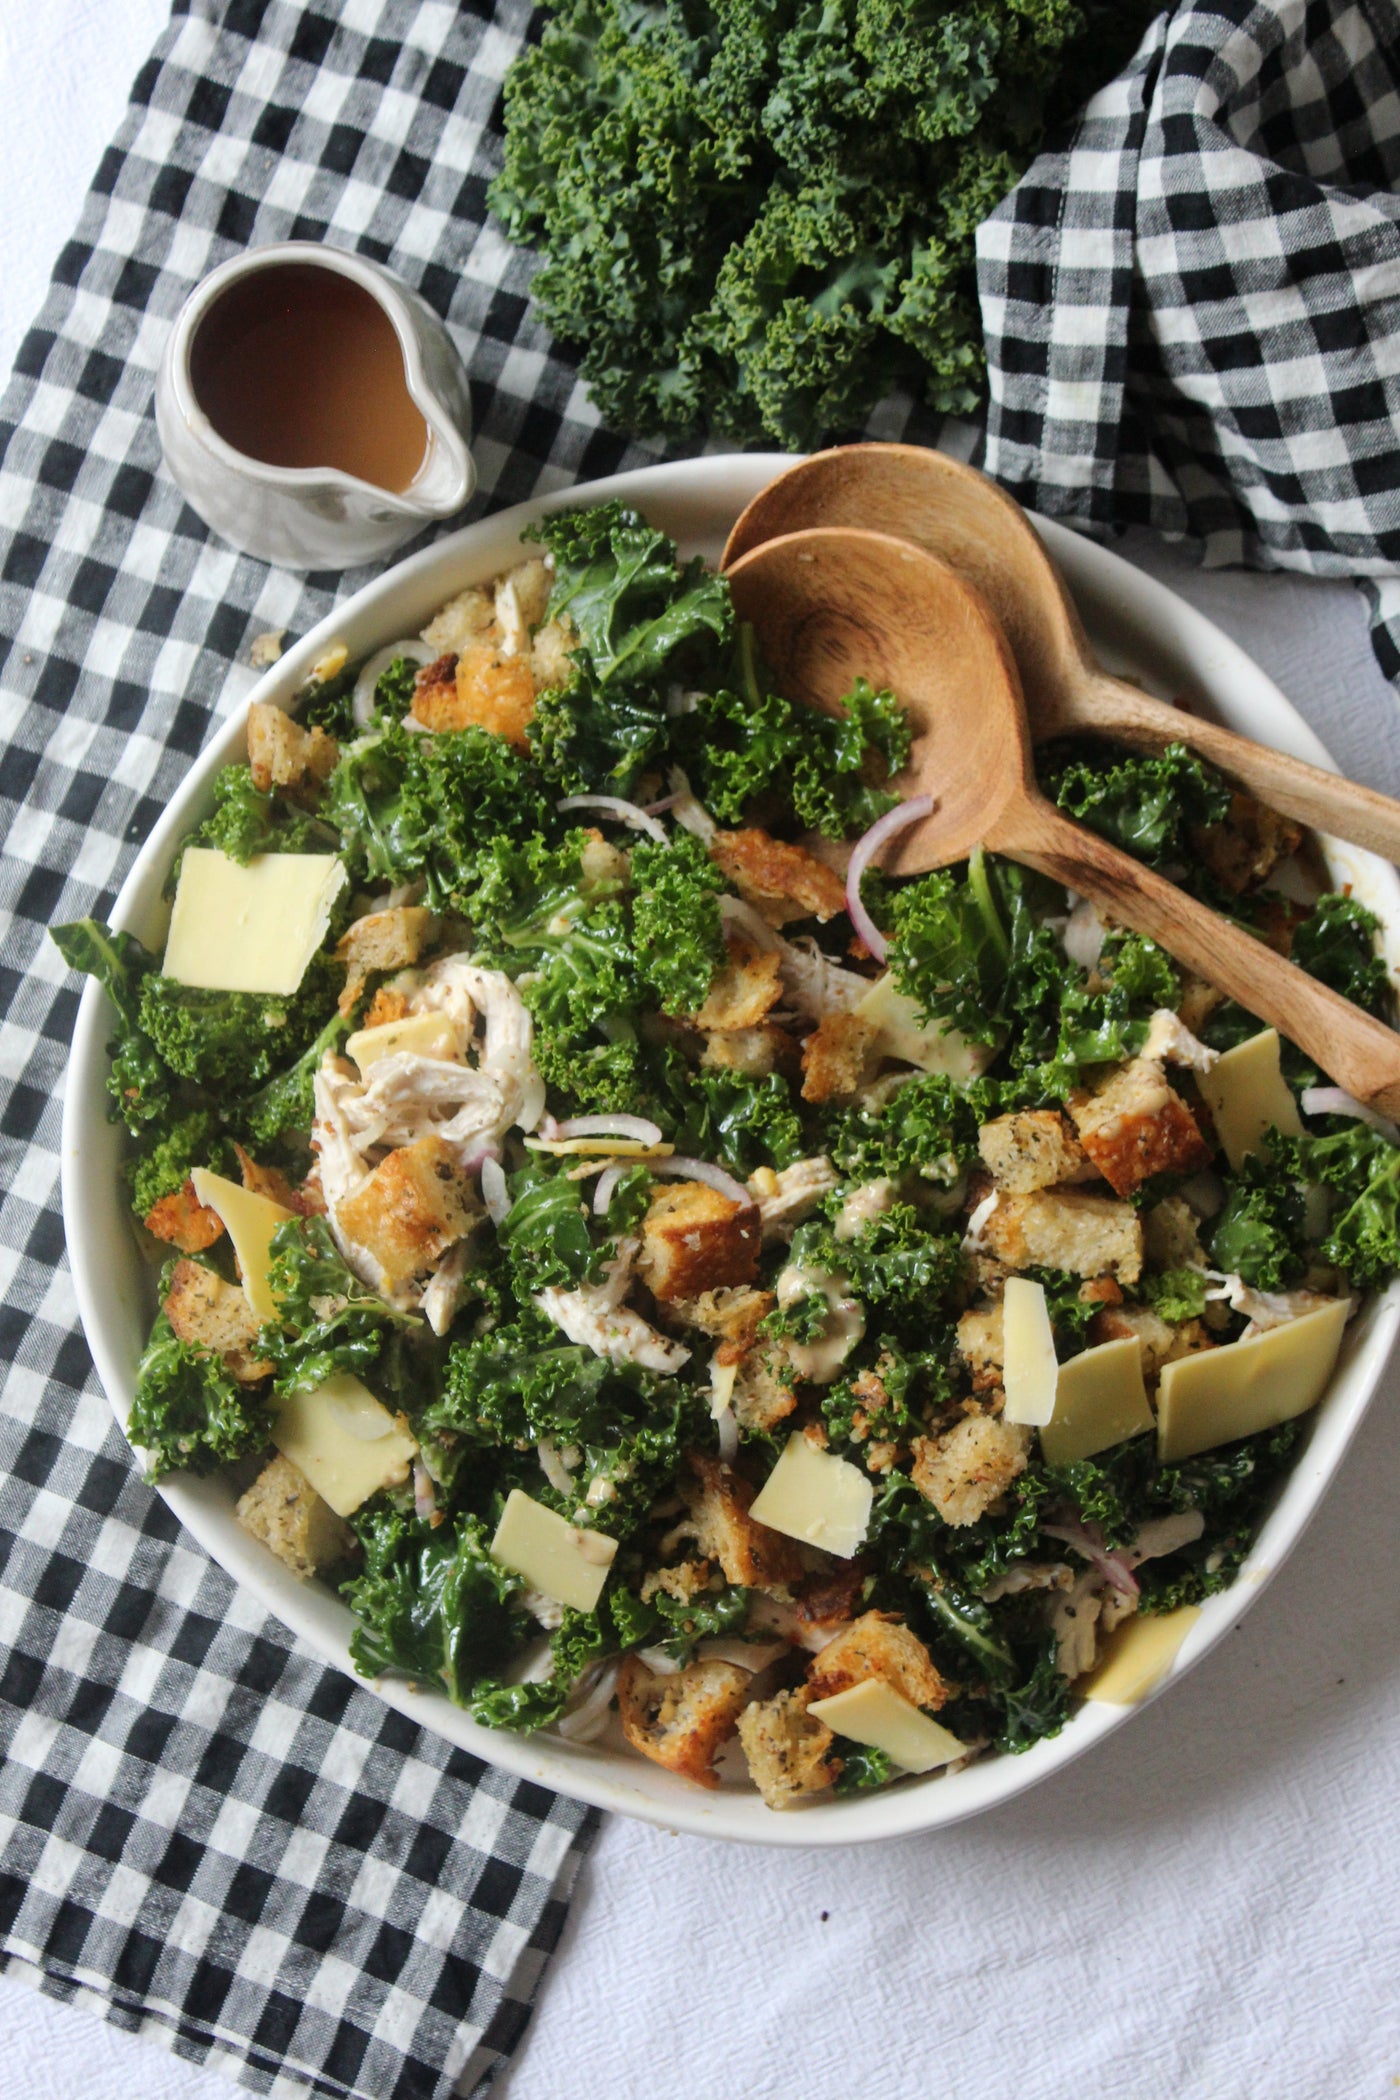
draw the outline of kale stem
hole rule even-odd
[[[992,890],[983,847],[979,844],[973,848],[968,865],[968,878],[970,887],[989,934],[1003,961],[1010,961],[1010,944]]]

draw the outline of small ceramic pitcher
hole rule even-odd
[[[156,419],[167,467],[187,500],[205,523],[234,546],[266,561],[301,570],[349,568],[382,558],[429,523],[456,515],[472,493],[477,477],[466,439],[472,423],[467,373],[443,324],[419,296],[383,268],[359,256],[313,242],[286,242],[253,249],[217,268],[198,285],[178,315],[164,352],[156,389]],[[197,399],[192,379],[191,350],[200,327],[221,295],[250,275],[290,264],[339,273],[371,295],[391,323],[400,345],[406,389],[427,425],[428,440],[422,464],[406,488],[393,492],[331,466],[273,466],[237,450],[219,434]]]

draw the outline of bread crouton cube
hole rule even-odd
[[[493,594],[479,587],[469,587],[460,593],[438,612],[422,633],[421,639],[440,655],[455,654],[470,643],[492,634],[495,618]]]
[[[896,1615],[869,1610],[833,1638],[815,1656],[807,1673],[813,1699],[824,1699],[874,1677],[883,1681],[917,1707],[938,1709],[946,1702],[954,1690],[939,1674],[924,1643]]]
[[[755,1029],[781,997],[780,957],[776,951],[762,952],[745,940],[732,938],[726,941],[726,962],[715,974],[703,1005],[692,1018],[696,1027],[709,1030]]]
[[[530,667],[536,693],[568,685],[573,675],[573,668],[570,659],[577,645],[577,636],[567,620],[562,618],[545,622],[534,635],[530,653]]]
[[[530,635],[543,619],[552,588],[552,572],[543,558],[536,556],[514,567],[497,582],[493,602],[493,614],[498,635],[509,654],[527,651]]]
[[[1119,1196],[1128,1196],[1152,1176],[1166,1171],[1188,1175],[1209,1166],[1212,1154],[1189,1108],[1167,1081],[1160,1064],[1144,1057],[1114,1071],[1094,1093],[1072,1095],[1069,1110],[1085,1153]]]
[[[340,1205],[339,1218],[345,1232],[375,1258],[391,1286],[402,1285],[431,1265],[470,1229],[474,1217],[450,1147],[440,1137],[427,1136],[390,1152],[360,1189]]]
[[[1132,1285],[1141,1273],[1143,1254],[1142,1226],[1136,1212],[1126,1202],[1076,1189],[1058,1189],[1002,1196],[981,1229],[987,1252],[1014,1271],[1036,1265],[1066,1270],[1085,1278],[1110,1273],[1122,1284]]]
[[[772,1310],[775,1300],[772,1291],[746,1286],[705,1291],[694,1298],[671,1301],[671,1312],[677,1320],[728,1345],[740,1354],[749,1349],[756,1338],[760,1321]]]
[[[424,668],[417,679],[412,707],[414,718],[434,731],[443,732],[477,726],[503,738],[522,751],[528,749],[527,728],[534,715],[535,687],[528,656],[505,656],[494,642],[488,640],[466,643],[453,660],[445,657]]]
[[[404,1019],[410,1011],[410,1002],[407,992],[400,986],[380,984],[361,1025],[366,1029]]]
[[[971,1370],[974,1390],[988,1390],[1001,1385],[1005,1355],[1004,1334],[1004,1307],[999,1303],[986,1307],[970,1308],[958,1320],[956,1333],[958,1349]]]
[[[703,1183],[686,1183],[664,1188],[653,1199],[642,1222],[638,1272],[656,1298],[664,1302],[692,1298],[706,1292],[753,1283],[757,1270],[761,1241],[758,1213],[752,1206],[742,1205]]]
[[[1141,1342],[1143,1375],[1149,1381],[1156,1380],[1165,1364],[1214,1346],[1199,1319],[1177,1324],[1166,1322],[1152,1308],[1142,1305],[1124,1304],[1105,1308],[1094,1316],[1087,1336],[1093,1345],[1135,1337]]]
[[[767,1350],[751,1349],[740,1362],[731,1398],[731,1407],[741,1429],[749,1433],[769,1433],[796,1408],[794,1375],[784,1352],[776,1346]],[[721,1345],[721,1360],[728,1345]]]
[[[795,1542],[752,1519],[748,1512],[755,1492],[749,1483],[722,1462],[706,1454],[691,1453],[688,1472],[679,1485],[689,1513],[689,1528],[701,1555],[717,1561],[728,1583],[769,1588],[798,1580],[804,1568]]]
[[[977,1133],[981,1158],[999,1186],[1012,1193],[1027,1193],[1063,1182],[1084,1178],[1092,1169],[1078,1140],[1064,1116],[1055,1110],[1013,1112],[988,1121]]]
[[[616,1686],[622,1729],[629,1744],[646,1758],[700,1785],[714,1788],[719,1782],[713,1766],[717,1752],[734,1733],[752,1673],[720,1660],[694,1661],[678,1672],[663,1675],[653,1672],[635,1655],[628,1655],[622,1663]]]
[[[216,1242],[224,1230],[222,1219],[212,1208],[200,1204],[192,1180],[187,1178],[180,1188],[157,1200],[144,1217],[145,1227],[156,1239],[176,1247],[185,1255],[204,1251]]]
[[[1192,827],[1189,840],[1222,887],[1233,896],[1258,887],[1281,861],[1294,854],[1302,840],[1302,827],[1241,791],[1233,792],[1229,814],[1222,824]]]
[[[1205,1266],[1205,1258],[1199,1235],[1199,1219],[1189,1203],[1181,1196],[1170,1196],[1143,1212],[1145,1258],[1154,1269],[1162,1271],[1191,1266]]]
[[[975,1523],[996,1503],[1027,1465],[1031,1433],[1025,1426],[1007,1423],[997,1416],[967,1416],[941,1437],[916,1439],[912,1447],[915,1461],[911,1476],[916,1487],[950,1526],[961,1527]]]
[[[773,1070],[794,1074],[800,1061],[796,1041],[780,1026],[770,1022],[757,1026],[710,1031],[701,1058],[702,1066],[732,1071],[750,1078],[767,1077]]]
[[[845,908],[844,883],[835,871],[802,846],[779,841],[759,827],[717,833],[710,846],[711,856],[734,888],[775,926],[808,916],[825,922]]]
[[[254,1384],[271,1374],[271,1363],[254,1355],[260,1324],[241,1289],[203,1265],[184,1258],[175,1264],[163,1308],[177,1339],[217,1354],[233,1377],[241,1383]]]
[[[871,1023],[853,1013],[829,1012],[802,1045],[803,1099],[814,1104],[853,1096],[871,1075],[878,1056],[878,1032]]]
[[[750,1776],[769,1809],[780,1811],[794,1809],[806,1796],[826,1790],[841,1772],[841,1759],[832,1757],[833,1731],[806,1711],[814,1695],[808,1686],[778,1692],[771,1700],[747,1704],[738,1718],[738,1733]]]
[[[351,976],[365,977],[370,971],[395,971],[418,962],[435,926],[434,914],[426,907],[408,905],[367,913],[353,922],[341,939],[335,951],[337,958],[345,962]]]
[[[356,1548],[356,1539],[348,1524],[333,1511],[291,1461],[279,1453],[236,1503],[236,1517],[243,1528],[266,1545],[300,1580],[308,1580],[322,1568],[347,1560]]]
[[[247,729],[249,763],[255,787],[265,793],[274,787],[297,788],[327,779],[339,760],[339,746],[320,726],[306,730],[281,709],[258,701],[249,707]]]

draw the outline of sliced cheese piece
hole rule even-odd
[[[897,989],[890,973],[885,971],[856,1004],[852,1012],[878,1032],[878,1046],[887,1056],[910,1063],[929,1073],[942,1074],[962,1083],[984,1072],[994,1053],[994,1046],[970,1042],[959,1030],[923,1022],[917,1002]]]
[[[491,1545],[492,1557],[524,1578],[528,1584],[567,1607],[586,1613],[596,1607],[617,1549],[618,1541],[597,1531],[580,1529],[518,1489],[511,1489]]]
[[[423,1012],[355,1032],[346,1040],[345,1051],[363,1073],[375,1062],[394,1054],[409,1054],[427,1058],[452,1059],[457,1053],[457,1032],[449,1016],[440,1012]]]
[[[1200,1616],[1199,1606],[1186,1606],[1168,1614],[1133,1616],[1106,1638],[1100,1659],[1091,1674],[1075,1687],[1088,1699],[1116,1705],[1133,1705],[1154,1688],[1169,1670],[1186,1636]]]
[[[278,1203],[205,1169],[196,1168],[191,1176],[198,1202],[216,1212],[228,1231],[237,1258],[244,1294],[253,1313],[263,1322],[276,1318],[277,1303],[268,1280],[271,1238],[279,1226],[295,1214]]]
[[[1028,1279],[1014,1276],[1007,1279],[1004,1296],[1004,1357],[1005,1419],[1013,1423],[1042,1427],[1050,1422],[1055,1409],[1059,1369],[1043,1286]]]
[[[1305,1412],[1321,1398],[1336,1363],[1350,1306],[1348,1300],[1339,1300],[1264,1333],[1167,1364],[1161,1374],[1158,1398],[1158,1438],[1160,1460],[1170,1463],[1272,1427]]]
[[[164,973],[186,985],[222,990],[287,995],[297,991],[310,960],[325,939],[334,902],[348,879],[343,863],[333,855],[264,854],[243,865],[212,849],[189,847],[183,855],[163,964]]]
[[[803,1434],[794,1431],[750,1509],[750,1517],[776,1531],[845,1559],[853,1557],[865,1539],[873,1501],[873,1483],[862,1469],[813,1445]]]
[[[900,1769],[919,1774],[947,1764],[965,1754],[966,1746],[881,1679],[867,1679],[827,1698],[812,1702],[807,1711],[835,1732],[861,1744],[883,1751]]]
[[[527,1149],[554,1157],[583,1156],[630,1158],[641,1160],[669,1157],[675,1152],[674,1144],[667,1142],[648,1144],[639,1140],[601,1135],[549,1140],[527,1136],[523,1141]]]
[[[270,1434],[279,1451],[300,1469],[317,1492],[342,1519],[353,1514],[374,1492],[406,1482],[419,1446],[380,1402],[350,1373],[338,1373],[318,1387],[281,1402]]]
[[[1271,1127],[1290,1137],[1303,1134],[1296,1100],[1280,1072],[1280,1038],[1275,1030],[1267,1029],[1220,1056],[1209,1069],[1198,1073],[1198,1085],[1211,1110],[1215,1126],[1231,1168],[1238,1169],[1245,1156],[1260,1149],[1262,1141]]]
[[[1059,1367],[1053,1416],[1041,1429],[1041,1449],[1046,1462],[1054,1466],[1091,1456],[1152,1428],[1154,1421],[1143,1378],[1141,1339],[1130,1335],[1091,1348]]]

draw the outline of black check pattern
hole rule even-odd
[[[431,2100],[479,2092],[518,2043],[593,1823],[582,1809],[499,1773],[409,1723],[302,1648],[206,1559],[139,1477],[96,1384],[77,1323],[58,1203],[60,1099],[78,992],[44,933],[51,921],[107,911],[140,843],[212,728],[249,688],[248,645],[263,630],[302,632],[363,578],[279,574],[212,541],[160,469],[151,391],[164,333],[194,281],[245,243],[321,238],[382,260],[418,286],[455,328],[474,376],[480,509],[650,457],[599,429],[574,376],[526,319],[528,266],[485,221],[485,189],[498,149],[500,82],[528,27],[527,0],[461,6],[442,0],[188,0],[145,67],[0,411],[0,1366],[0,1959],[10,1971],[230,2072],[259,2091]]]
[[[1044,153],[977,236],[979,290],[992,379],[985,466],[1032,508],[1101,533],[1135,522],[1202,541],[1205,560],[1358,579],[1371,605],[1375,651],[1387,676],[1400,679],[1400,8],[1391,0],[1183,0],[1154,24],[1131,66],[1092,100],[1062,150]]]

